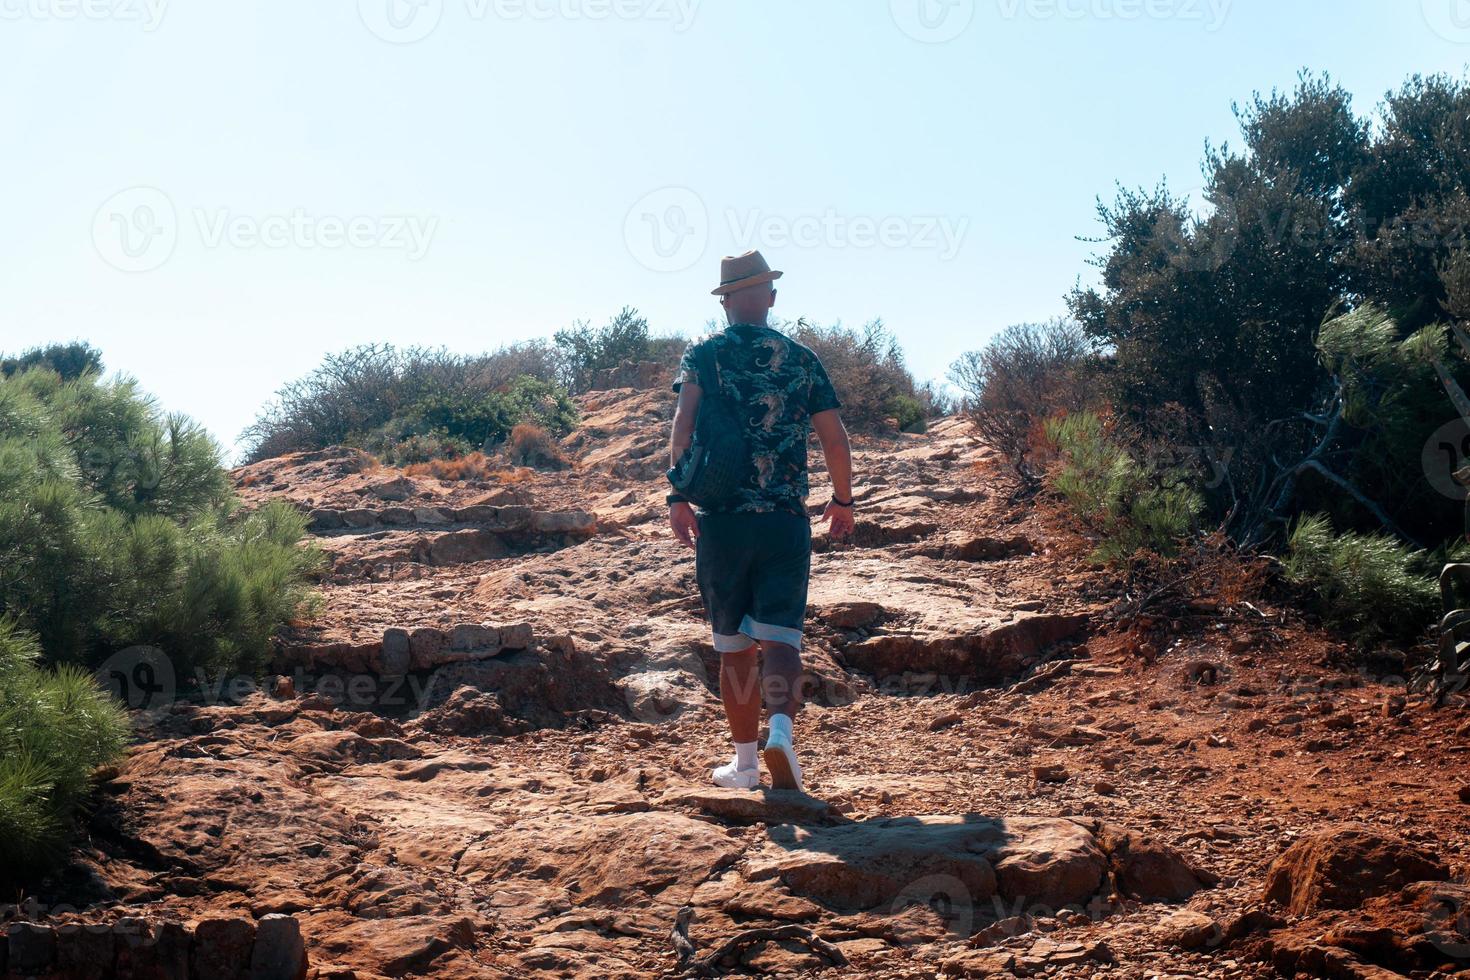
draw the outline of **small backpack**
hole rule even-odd
[[[695,357],[702,393],[692,444],[675,466],[668,471],[668,479],[676,492],[701,508],[714,509],[733,502],[738,492],[747,485],[753,466],[745,425],[733,403],[722,391],[712,343],[696,348]]]

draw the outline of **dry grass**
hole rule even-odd
[[[475,452],[455,459],[437,459],[426,462],[413,464],[403,468],[403,472],[409,477],[427,477],[449,482],[482,481],[494,481],[502,474],[496,471],[497,463],[482,453]]]
[[[565,465],[565,459],[556,440],[546,429],[532,423],[520,423],[513,428],[504,448],[505,455],[514,465],[545,469],[562,469]]]

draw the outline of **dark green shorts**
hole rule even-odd
[[[734,652],[748,649],[755,641],[779,642],[800,649],[806,608],[811,552],[811,523],[806,517],[784,512],[770,513],[700,514],[696,558],[696,575],[717,652]]]

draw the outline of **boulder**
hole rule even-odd
[[[307,955],[299,924],[295,918],[289,915],[269,914],[259,920],[250,962],[249,980],[305,980],[308,964]]]
[[[498,651],[501,645],[499,633],[495,628],[482,624],[463,624],[454,627],[449,633],[449,649],[456,652],[471,651]]]
[[[1192,950],[1206,949],[1217,945],[1223,938],[1223,932],[1217,921],[1202,913],[1187,909],[1182,909],[1171,914],[1162,921],[1160,928],[1161,937],[1168,943],[1181,949]]]
[[[315,509],[310,512],[308,528],[312,531],[322,531],[340,529],[344,524],[341,512],[333,509]]]
[[[208,917],[195,924],[194,936],[193,968],[196,980],[247,980],[257,928],[254,920],[238,917]]]
[[[392,676],[399,676],[408,672],[412,662],[411,636],[408,630],[400,628],[388,628],[383,634],[381,658],[381,674]]]
[[[349,528],[358,529],[372,527],[378,524],[377,513],[373,510],[362,508],[355,508],[341,512],[341,517],[344,525]]]
[[[416,494],[417,488],[413,481],[404,476],[370,485],[365,488],[366,492],[382,500],[397,502],[405,501]]]
[[[159,980],[188,980],[190,939],[188,932],[180,922],[151,922],[137,918],[121,919],[114,933],[116,954],[120,974],[127,976],[155,978]]]
[[[1107,859],[1094,835],[1073,821],[1038,818],[1011,818],[1003,822],[1006,838],[997,850],[996,870],[1001,894],[1013,905],[1058,909],[1065,906],[1084,904],[1101,886],[1107,867]]]
[[[425,669],[431,664],[434,657],[448,645],[448,637],[443,630],[430,627],[419,627],[410,632],[410,646],[413,669]]]
[[[1192,866],[1182,854],[1163,842],[1147,838],[1136,832],[1105,824],[1097,832],[1101,843],[1107,853],[1121,893],[1143,902],[1183,902],[1205,887],[1216,882],[1215,876]]]
[[[1088,830],[1070,820],[1031,818],[992,819],[973,814],[960,816],[924,816],[884,819],[828,828],[783,827],[771,831],[771,843],[752,857],[746,874],[752,880],[778,878],[794,892],[838,909],[871,909],[893,902],[913,890],[917,881],[948,883],[952,905],[974,908],[998,895],[1007,903],[1054,908],[1085,902],[1101,886],[1107,859]]]
[[[379,511],[379,522],[386,526],[412,526],[415,522],[414,511],[410,508],[404,507],[388,507]]]
[[[1361,824],[1346,824],[1305,836],[1277,857],[1268,870],[1265,897],[1302,916],[1324,909],[1354,910],[1366,900],[1418,882],[1447,881],[1450,871],[1438,857],[1374,827]]]
[[[114,940],[110,926],[69,924],[57,927],[56,960],[57,973],[71,980],[100,980],[111,975],[114,961]],[[4,972],[3,962],[0,962],[0,973]]]
[[[883,607],[875,602],[849,601],[826,604],[815,610],[816,617],[832,627],[839,629],[855,629],[870,626],[879,620],[884,614]]]
[[[497,627],[499,633],[501,648],[509,650],[523,650],[532,646],[534,639],[534,631],[532,625],[528,623],[514,623]]]
[[[8,949],[8,967],[11,973],[23,976],[41,974],[49,971],[55,962],[57,939],[55,930],[51,926],[27,922],[11,922],[7,929]]]
[[[824,801],[801,793],[772,790],[764,787],[756,791],[710,787],[681,787],[666,792],[659,802],[663,806],[694,810],[712,817],[738,824],[764,823],[768,824],[827,825],[849,822]]]
[[[974,632],[959,634],[931,633],[897,633],[874,636],[843,648],[842,655],[851,669],[879,678],[894,677],[909,672],[931,672],[950,678],[972,678],[989,684],[1014,679],[1035,663],[1045,648],[1083,632],[1089,623],[1085,615],[1041,614],[1021,613],[1009,621],[988,624]]]
[[[470,528],[421,537],[414,545],[411,551],[411,558],[418,563],[441,567],[484,561],[507,557],[513,553],[502,537],[494,531],[478,528]]]
[[[535,512],[528,506],[511,505],[497,508],[496,524],[500,529],[513,530],[527,529],[531,527]]]
[[[564,512],[537,512],[533,514],[531,522],[532,529],[538,533],[577,536],[592,536],[596,530],[596,519],[594,515],[581,511],[566,511]]]
[[[419,716],[416,722],[419,728],[433,734],[475,737],[492,734],[511,735],[521,727],[507,718],[496,694],[465,686],[454,691],[447,700]]]

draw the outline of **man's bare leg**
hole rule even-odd
[[[737,744],[757,743],[761,711],[760,667],[757,646],[753,645],[746,650],[721,654],[720,691],[732,737]]]
[[[764,660],[763,686],[769,717],[769,734],[764,756],[771,775],[773,788],[799,791],[802,787],[802,770],[796,759],[793,741],[793,723],[800,706],[802,671],[799,651],[790,645],[763,641],[760,645]]]

